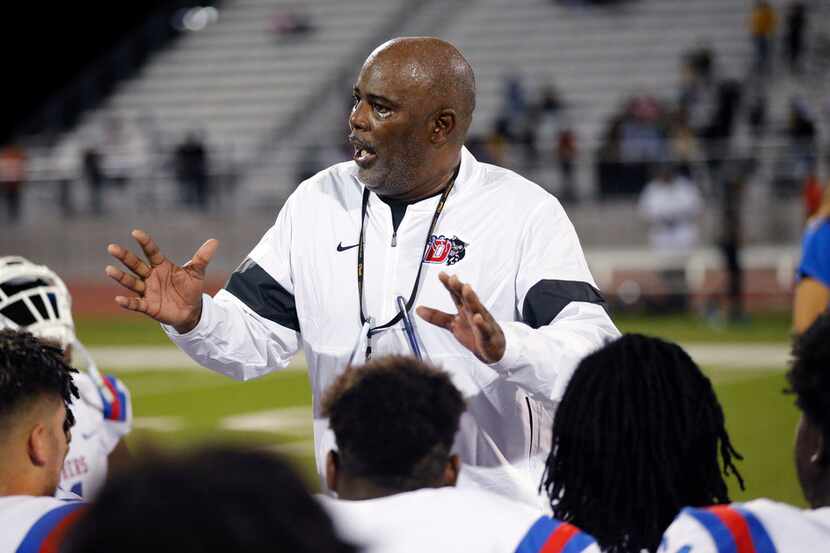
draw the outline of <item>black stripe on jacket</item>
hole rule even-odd
[[[232,274],[224,288],[244,303],[259,315],[285,327],[300,332],[300,327],[296,311],[295,297],[253,260],[246,258]]]
[[[598,290],[588,283],[580,281],[554,280],[545,279],[538,282],[529,290],[525,297],[522,312],[523,321],[534,329],[548,325],[570,303],[575,301],[593,303],[601,306],[607,310],[606,302]]]

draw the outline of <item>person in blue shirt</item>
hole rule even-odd
[[[802,257],[797,270],[797,283],[795,289],[793,312],[793,328],[796,334],[802,334],[830,304],[830,190],[826,189],[822,205],[816,214],[808,223],[802,242]]]

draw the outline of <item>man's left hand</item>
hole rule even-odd
[[[439,310],[419,305],[415,312],[425,321],[449,330],[461,344],[475,354],[478,359],[485,363],[495,363],[503,358],[505,351],[505,336],[500,326],[490,313],[482,304],[470,285],[462,283],[457,277],[440,272],[439,279],[448,291],[458,310],[457,314],[449,314]]]

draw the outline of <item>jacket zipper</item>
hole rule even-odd
[[[529,398],[526,395],[526,403],[528,411],[529,424],[530,428],[530,434],[529,457],[532,457],[533,447],[533,441],[534,431],[533,418],[531,406]]]

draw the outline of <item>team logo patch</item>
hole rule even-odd
[[[453,265],[464,258],[467,244],[456,236],[450,238],[443,235],[436,236],[432,235],[427,246],[423,261],[427,263]]]

